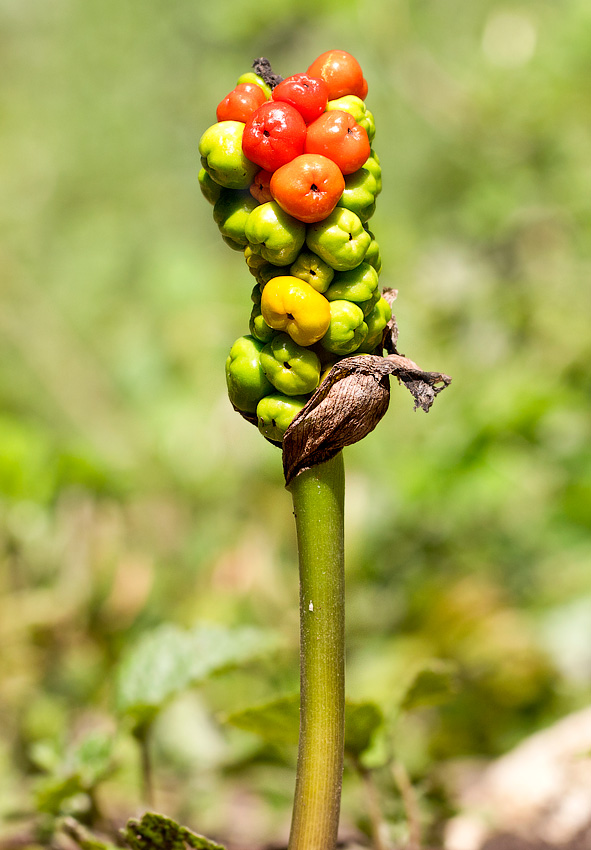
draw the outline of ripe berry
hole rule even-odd
[[[246,123],[242,139],[243,152],[247,158],[267,171],[273,171],[304,152],[304,145],[306,134],[306,125],[300,113],[292,106],[287,103],[267,101],[254,112]]]
[[[328,101],[328,86],[322,79],[311,77],[306,74],[301,73],[289,77],[277,85],[272,94],[273,101],[289,103],[298,110],[308,125],[324,112]]]
[[[308,127],[305,144],[305,152],[320,154],[333,160],[339,167],[344,174],[352,173],[360,168],[370,156],[371,150],[366,131],[358,124],[350,113],[338,110],[332,110],[324,113]]]
[[[329,90],[329,101],[348,94],[353,94],[364,100],[367,94],[367,84],[363,76],[362,70],[356,59],[350,54],[342,50],[330,50],[320,55],[309,67],[307,72],[310,76],[319,77],[327,83]]]
[[[252,84],[239,84],[220,102],[217,108],[216,113],[218,121],[229,120],[239,121],[245,123],[253,112],[266,101],[265,94],[259,86]]]
[[[297,157],[274,172],[270,182],[270,190],[277,203],[288,213],[298,220],[308,223],[321,221],[333,211],[345,187],[345,181],[339,168],[333,161],[322,155],[304,154]]]

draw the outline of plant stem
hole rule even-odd
[[[290,485],[296,521],[300,574],[300,732],[296,784],[289,850],[332,850],[336,845],[340,810],[344,749],[344,472],[342,452],[332,459],[297,475]]]
[[[386,825],[381,810],[379,799],[378,791],[376,787],[373,774],[371,770],[363,766],[359,760],[356,760],[355,765],[357,771],[364,785],[367,801],[369,819],[371,827],[372,841],[374,850],[387,850],[387,846],[385,837],[386,831]]]
[[[141,765],[142,795],[145,803],[149,808],[154,808],[154,794],[153,767],[150,746],[150,725],[143,726],[136,730],[134,734],[139,746]]]
[[[422,843],[420,813],[415,790],[412,785],[407,771],[403,763],[399,761],[394,761],[392,768],[393,776],[401,795],[406,815],[409,833],[409,837],[407,850],[420,850]]]

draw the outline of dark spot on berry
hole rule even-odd
[[[313,183],[310,188],[311,188],[311,191],[316,192],[318,191],[318,186],[314,183]]]
[[[272,419],[271,422],[273,428],[277,427],[276,426],[276,420],[274,419]]]
[[[288,319],[293,320],[294,318],[293,314],[289,313],[286,314]]]
[[[285,369],[291,370],[292,367],[288,361],[284,361],[283,365]]]
[[[263,132],[263,134],[265,137],[269,137],[270,136],[270,132],[269,131],[265,129]]]

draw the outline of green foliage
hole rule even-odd
[[[282,746],[288,745],[293,746],[298,743],[299,723],[299,694],[296,693],[282,697],[261,705],[253,706],[228,714],[224,719],[227,723],[243,730],[259,735],[272,744]]]
[[[345,712],[345,753],[355,759],[361,758],[371,745],[376,734],[380,729],[384,721],[382,713],[377,705],[370,702],[357,703],[347,702]]]
[[[449,662],[432,661],[419,669],[409,683],[400,703],[400,710],[405,711],[410,711],[418,708],[437,705],[449,700],[457,690],[457,684],[455,680],[457,675],[457,665]]]
[[[98,785],[113,771],[112,752],[113,743],[112,736],[96,732],[88,734],[63,760],[58,750],[49,744],[40,742],[31,748],[30,758],[47,774],[36,783],[35,802],[38,811],[55,817],[72,812],[88,812],[94,805],[93,794]]]
[[[144,635],[138,645],[130,650],[119,667],[116,692],[117,712],[133,720],[134,728],[139,730],[149,725],[157,714],[171,699],[190,687],[202,683],[210,677],[260,657],[274,647],[274,639],[259,630],[247,627],[232,629],[217,625],[202,623],[189,630],[183,630],[171,624],[165,624]]]

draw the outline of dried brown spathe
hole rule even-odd
[[[405,384],[415,399],[415,407],[428,411],[438,393],[452,382],[450,377],[437,372],[424,372],[412,361],[398,354],[391,354],[385,357],[373,355],[356,355],[338,362],[306,405],[294,419],[285,433],[283,441],[283,466],[287,486],[298,473],[330,459],[343,448],[360,440],[373,430],[387,411],[390,397],[390,375],[394,375]]]
[[[355,355],[338,361],[305,406],[294,419],[285,433],[282,444],[269,440],[283,449],[283,463],[286,486],[300,472],[329,460],[343,448],[361,440],[374,429],[388,409],[390,397],[390,375],[394,376],[407,387],[414,399],[414,407],[428,412],[438,393],[451,383],[451,377],[438,372],[425,372],[411,360],[399,354],[397,350],[398,328],[396,319],[393,314],[384,334],[379,350],[388,352],[387,356],[371,355]],[[386,289],[382,294],[392,307],[398,290]],[[257,416],[238,411],[248,421],[257,426]]]
[[[375,428],[388,409],[390,394],[390,376],[394,375],[411,393],[414,399],[414,407],[428,412],[438,393],[451,383],[451,377],[438,372],[424,372],[413,361],[397,353],[398,328],[396,319],[393,314],[384,334],[380,349],[388,352],[387,356],[369,355],[355,355],[337,362],[316,392],[292,422],[284,435],[283,444],[283,466],[287,486],[298,473],[329,460],[343,448],[362,439]],[[397,290],[385,289],[383,295],[391,306],[397,296]]]

